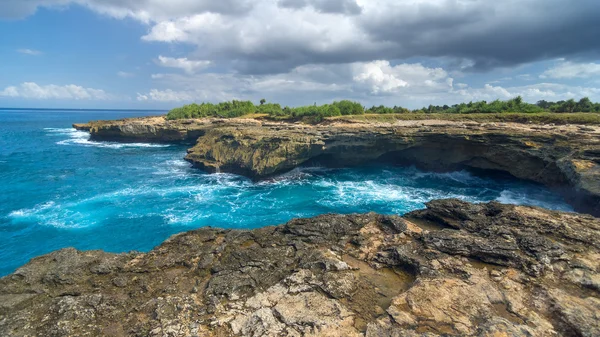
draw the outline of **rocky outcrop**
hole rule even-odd
[[[260,125],[260,122],[250,119],[220,119],[212,118],[200,119],[178,120],[169,121],[163,116],[157,116],[153,117],[132,118],[110,121],[94,121],[83,124],[73,124],[73,127],[78,130],[89,131],[91,139],[97,141],[142,142],[171,143],[193,143],[208,130],[225,125],[234,126],[255,126]]]
[[[417,166],[427,170],[446,171],[467,168],[504,171],[516,177],[541,183],[559,191],[579,211],[600,216],[600,126],[536,125],[509,123],[488,123],[437,121],[399,121],[391,124],[334,122],[318,125],[312,125],[242,119],[202,119],[169,121],[162,117],[149,117],[114,121],[98,121],[76,127],[89,129],[92,140],[163,142],[196,142],[185,158],[195,166],[209,172],[227,172],[240,174],[255,179],[261,179],[290,170],[300,165],[314,164],[343,167],[380,161]]]
[[[149,253],[110,254],[99,251],[82,252],[72,249],[64,249],[35,259],[11,275],[0,279],[0,335],[7,336],[107,336],[515,336],[600,336],[600,220],[589,216],[493,203],[475,205],[455,200],[429,202],[426,210],[414,212],[404,217],[376,215],[325,215],[310,219],[297,219],[280,226],[247,231],[204,228],[174,236]]]
[[[321,126],[291,125],[225,126],[208,130],[188,152],[186,159],[197,167],[212,172],[220,171],[236,173],[259,179],[289,170],[299,165],[310,163],[342,167],[381,161],[417,166],[427,170],[446,171],[469,168],[504,171],[516,177],[541,183],[558,190],[580,211],[600,215],[600,128],[588,128],[584,130],[575,126],[532,126],[512,124],[500,124],[458,123],[435,121],[376,125],[346,124]]]

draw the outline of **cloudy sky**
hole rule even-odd
[[[126,108],[169,108],[191,102],[249,99],[256,101],[263,98],[289,105],[323,103],[341,99],[357,100],[366,105],[398,105],[415,108],[431,104],[450,104],[473,100],[507,99],[519,95],[529,102],[587,97],[600,102],[600,0],[217,0],[0,0],[0,107]]]

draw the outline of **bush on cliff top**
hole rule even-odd
[[[238,117],[249,114],[261,114],[277,119],[299,119],[318,122],[328,117],[370,114],[396,114],[417,113],[472,114],[521,113],[561,112],[565,113],[582,112],[600,112],[600,103],[593,103],[587,97],[577,101],[573,100],[554,102],[540,101],[535,104],[525,103],[520,96],[513,99],[505,101],[496,100],[489,103],[485,101],[464,103],[453,105],[435,106],[431,105],[414,111],[401,107],[374,106],[368,109],[364,108],[360,103],[347,100],[337,101],[331,104],[302,106],[298,107],[282,107],[278,104],[268,103],[263,99],[258,106],[249,101],[234,101],[215,104],[210,103],[192,104],[173,109],[167,114],[167,119],[172,120],[179,119],[212,117],[229,118]]]

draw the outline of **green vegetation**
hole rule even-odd
[[[594,114],[572,115],[576,112],[595,113],[600,112],[600,103],[593,103],[586,97],[578,101],[572,100],[554,102],[540,101],[535,104],[525,103],[520,96],[510,100],[504,101],[496,100],[489,103],[485,101],[464,103],[448,106],[431,106],[414,111],[401,107],[374,106],[367,109],[357,102],[346,100],[338,101],[331,104],[302,106],[298,107],[282,107],[278,104],[268,102],[264,99],[260,99],[260,105],[256,105],[250,101],[234,101],[215,104],[210,103],[192,104],[173,109],[167,115],[168,120],[211,117],[230,118],[245,116],[261,116],[272,119],[281,120],[300,120],[312,123],[322,122],[325,118],[336,118],[350,116],[354,119],[360,119],[363,115],[365,119],[378,120],[386,120],[385,116],[380,118],[375,116],[391,115],[389,119],[429,119],[468,120],[513,121],[523,120],[553,123],[565,123],[571,120],[575,120],[583,122],[587,120],[595,121],[600,115]],[[549,112],[567,113],[570,117],[558,117]]]
[[[340,121],[366,121],[388,123],[403,120],[434,120],[457,121],[496,122],[530,123],[539,124],[554,124],[558,125],[571,124],[594,125],[600,125],[600,113],[561,113],[543,112],[541,113],[484,113],[462,114],[434,113],[413,113],[391,114],[369,114],[350,116],[335,117],[334,119]]]
[[[171,110],[167,115],[167,119],[172,120],[178,119],[210,117],[231,118],[252,114],[263,114],[275,119],[303,119],[314,122],[318,122],[327,117],[349,115],[364,114],[365,110],[360,103],[345,100],[331,104],[294,107],[288,107],[282,108],[279,104],[271,103],[266,103],[266,99],[261,99],[260,105],[255,105],[249,101],[237,101],[225,102],[217,104],[206,103],[198,104],[195,103]],[[394,110],[389,113],[399,112],[401,111]]]
[[[508,112],[519,113],[559,112],[561,113],[586,112],[600,112],[600,103],[592,103],[588,97],[583,98],[577,102],[573,98],[567,101],[549,102],[542,100],[534,104],[524,102],[520,96],[507,101],[496,100],[490,103],[485,101],[464,103],[451,106],[446,105],[442,106],[435,106],[431,105],[415,112],[434,113],[452,113],[456,114],[487,113],[501,113]]]

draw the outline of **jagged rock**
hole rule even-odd
[[[112,336],[508,336],[597,336],[600,307],[600,292],[598,288],[600,245],[600,220],[590,216],[494,203],[475,205],[457,200],[430,201],[426,209],[402,217],[372,214],[354,215],[325,215],[310,219],[297,219],[280,226],[247,231],[204,228],[173,236],[149,253],[112,254],[96,251],[82,252],[72,249],[64,249],[35,259],[12,274],[0,279],[0,336],[64,336],[69,335]],[[423,222],[436,225],[437,230],[418,227]]]

